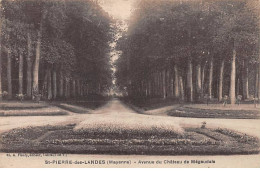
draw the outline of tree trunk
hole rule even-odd
[[[240,87],[241,83],[240,85],[241,81],[239,77],[237,77],[236,86],[236,98],[238,95],[242,95],[240,93]],[[243,83],[243,82],[242,81],[242,83]]]
[[[53,99],[56,99],[57,95],[57,74],[55,69],[53,69]]]
[[[86,87],[84,83],[83,82],[82,89],[82,95],[85,96],[86,94]]]
[[[27,87],[26,91],[27,97],[30,97],[31,99],[32,95],[32,63],[31,59],[28,59],[27,57]]]
[[[234,46],[233,51],[232,60],[231,71],[230,86],[230,96],[231,104],[235,104],[236,102],[236,92],[235,94],[236,86],[236,50]]]
[[[86,95],[89,95],[89,86],[90,85],[86,84]]]
[[[188,93],[187,95],[188,101],[193,102],[193,85],[192,74],[193,76],[192,71],[192,64],[191,60],[188,61],[188,65],[187,80],[187,87]]]
[[[174,95],[174,81],[173,70],[171,70],[170,73],[170,95],[173,99]]]
[[[152,96],[152,83],[150,79],[148,82],[148,92],[149,96]]]
[[[166,72],[167,71],[163,70],[162,75],[162,84],[163,94],[163,98],[166,99]]]
[[[65,80],[65,97],[68,98],[68,81],[66,77]]]
[[[161,96],[162,92],[161,94],[162,91],[161,90],[161,72],[158,72],[158,96],[162,97]]]
[[[219,80],[219,90],[218,94],[219,92],[218,99],[220,101],[222,101],[223,97],[223,85],[224,71],[224,66],[225,62],[226,61],[222,60],[220,68],[220,73],[219,77],[220,75]]]
[[[19,94],[23,94],[23,61],[24,63],[23,55],[20,51],[19,54]]]
[[[158,72],[157,75],[157,95],[160,96],[161,96],[161,83],[160,76],[160,72]]]
[[[153,97],[154,95],[154,73],[152,73],[150,83],[150,96]]]
[[[155,74],[155,92],[156,96],[159,96],[159,75],[157,71]]]
[[[46,69],[44,78],[43,83],[42,92],[42,96],[47,99],[48,95],[48,70]]]
[[[3,94],[2,87],[2,54],[1,52],[0,54],[0,101],[2,101],[2,92]],[[1,41],[0,42],[0,53],[1,51],[2,50]],[[1,25],[0,27],[1,29]],[[1,34],[1,30],[0,32]],[[1,36],[0,38],[1,39]]]
[[[166,94],[168,98],[171,97],[172,92],[171,85],[171,74],[170,69],[168,69],[167,74],[167,93]]]
[[[211,58],[210,62],[209,77],[209,83],[208,87],[209,99],[212,99],[212,89],[213,75],[213,58]]]
[[[175,74],[174,86],[175,98],[179,98],[180,94],[179,89],[179,75],[177,66],[175,63],[174,68],[174,76]]]
[[[73,85],[72,90],[72,96],[75,97],[76,97],[76,81],[74,79],[72,82]]]
[[[258,98],[260,98],[260,35],[259,37],[260,33],[260,18],[258,18],[258,25],[259,29],[257,30],[259,30],[258,35],[258,47],[259,45],[258,50],[258,58],[259,56],[258,63],[259,61],[258,68]],[[260,0],[258,0],[258,16],[260,16]]]
[[[174,95],[174,80],[171,76],[170,85],[171,83],[170,87],[171,85],[171,96],[173,99]]]
[[[81,84],[79,78],[77,81],[77,95],[80,96],[81,94],[80,88]]]
[[[258,91],[259,87],[259,69],[257,64],[256,68],[255,77],[256,75],[255,79],[256,77],[255,88],[255,97],[259,97]]]
[[[201,84],[202,86],[201,73],[201,64],[198,64],[196,68],[197,73],[196,71],[197,76],[196,87],[197,91],[198,99],[200,99],[201,93],[201,86],[202,88]]]
[[[204,64],[201,75],[201,83],[202,81],[201,90],[201,97],[205,96],[204,95],[204,90],[205,76],[205,72],[206,64]]]
[[[258,74],[258,98],[260,98],[260,54],[259,56],[259,61]]]
[[[11,52],[9,49],[7,52],[7,75],[8,89],[8,99],[11,99],[12,97],[12,77],[11,62],[12,62],[11,59]]]
[[[2,101],[2,92],[3,94],[2,87],[2,52],[1,54],[2,50],[2,40],[1,42],[2,38],[1,40],[2,36],[1,37],[2,33],[2,21],[3,21],[1,17],[0,20],[1,18],[0,25],[0,101]],[[1,4],[0,6],[1,8]]]
[[[147,82],[148,81],[144,80],[143,85],[143,86],[145,97],[149,96],[148,95]]]
[[[33,95],[40,93],[39,92],[39,84],[38,86],[39,78],[38,80],[39,74],[39,69],[40,59],[41,43],[41,28],[38,32],[37,39],[36,50],[36,54],[34,66],[33,71],[33,93],[32,91]]]
[[[249,97],[249,82],[248,73],[249,75],[248,71],[249,73],[248,66],[248,62],[244,60],[243,63],[243,78],[242,76],[243,84],[243,97],[244,99],[248,99]]]
[[[82,81],[80,81],[80,96],[83,97],[84,95],[84,83],[83,85]]]
[[[59,81],[60,79],[59,84],[59,95],[61,99],[63,96],[64,85],[63,87],[64,83],[64,80],[63,75],[61,70],[60,72],[60,76],[59,79],[60,77]]]
[[[184,88],[183,83],[183,79],[180,75],[179,80],[179,85],[180,89],[181,99],[183,102],[185,99]]]
[[[166,88],[166,96],[168,99],[171,95],[171,88],[170,90],[171,86],[170,74],[170,70],[168,68],[166,76],[167,80],[166,78],[167,82],[165,83],[167,83],[166,86],[167,90]]]
[[[47,73],[48,72],[47,76],[48,78],[48,100],[51,100],[53,96],[52,95],[52,84],[51,73],[51,69],[48,69]]]
[[[32,46],[31,37],[29,33],[27,35],[28,46],[27,44],[28,48],[28,52],[26,60],[27,62],[27,87],[26,91],[27,97],[30,97],[31,99],[32,93],[32,58],[31,60],[32,52]]]
[[[70,78],[68,81],[68,90],[67,88],[68,92],[68,98],[70,98],[72,93],[71,92],[71,83],[72,85]]]

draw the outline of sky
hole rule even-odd
[[[110,15],[116,19],[125,20],[129,18],[131,14],[132,4],[133,4],[133,0],[99,0],[101,5],[105,11],[107,11]]]
[[[102,7],[105,11],[109,13],[109,15],[116,19],[121,20],[123,23],[130,18],[131,13],[132,9],[132,6],[134,2],[134,0],[99,0],[99,2]],[[114,63],[119,57],[120,56],[118,51],[114,50],[111,53],[111,57],[112,61],[110,62]],[[111,48],[115,46],[116,46],[117,41],[116,41],[111,44]],[[122,32],[119,32],[117,36],[119,37],[117,38],[121,37]],[[117,71],[115,67],[112,67],[113,72]],[[113,82],[115,85],[116,80],[114,78]],[[127,27],[126,25],[123,27]],[[116,92],[111,92],[114,93]]]

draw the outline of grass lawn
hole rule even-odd
[[[108,99],[101,99],[103,100],[99,99],[101,100],[88,100],[76,101],[68,102],[68,104],[75,105],[85,108],[87,108],[93,110],[94,110],[104,105],[108,102]]]
[[[170,116],[181,117],[201,118],[218,118],[237,119],[260,119],[260,111],[258,110],[236,109],[234,108],[230,109],[228,108],[226,109],[222,107],[223,108],[217,108],[215,109],[214,107],[210,108],[211,107],[205,108],[207,107],[201,108],[195,106],[197,105],[192,105],[196,107],[187,107],[185,106],[176,108],[168,112],[169,117]]]
[[[0,110],[0,116],[4,117],[13,116],[54,116],[61,115],[65,115],[69,114],[67,112],[55,107],[44,107],[46,108],[31,109],[15,110]]]
[[[143,111],[151,110],[163,107],[168,106],[175,104],[176,104],[180,103],[174,99],[153,98],[136,98],[124,97],[119,99],[128,105],[134,110],[138,112]]]
[[[15,129],[9,132],[2,134],[0,140],[0,152],[27,152],[66,153],[89,154],[122,154],[126,155],[130,154],[159,155],[207,155],[230,154],[254,154],[259,152],[259,143],[258,139],[250,136],[225,129],[217,129],[187,128],[179,130],[178,128],[170,127],[169,128],[167,122],[165,126],[147,124],[134,126],[133,124],[123,126],[122,123],[116,123],[115,125],[104,123],[102,128],[101,123],[95,124],[89,126],[83,125],[52,126],[32,127],[21,129]]]
[[[96,95],[89,95],[89,96],[83,99],[75,99],[71,101],[57,101],[42,103],[35,103],[27,101],[21,102],[23,103],[16,101],[12,101],[4,102],[0,104],[0,116],[50,116],[63,115],[67,115],[68,111],[76,113],[88,113],[93,109],[95,109],[102,106],[107,103],[108,99],[110,98]]]
[[[74,113],[84,114],[85,113],[90,113],[88,112],[92,110],[83,107],[74,105],[60,103],[55,106],[58,106],[60,108],[65,109],[63,110],[67,110]]]
[[[26,102],[21,102],[23,103],[15,101],[11,101],[9,102],[1,102],[0,105],[0,110],[16,110],[31,109],[38,109],[48,107],[48,104],[44,103],[40,103]]]
[[[110,99],[111,98],[103,96],[97,95],[88,95],[88,96],[81,99],[72,99],[68,101],[59,101],[53,102],[53,104],[66,110],[68,110],[75,113],[88,113],[89,110],[94,110],[106,104]]]
[[[216,103],[207,105],[205,104],[179,104],[179,102],[173,99],[167,99],[157,98],[149,99],[139,98],[132,99],[128,97],[125,97],[120,99],[135,111],[139,113],[146,113],[146,111],[163,108],[164,107],[180,105],[180,107],[175,108],[169,111],[164,111],[164,113],[166,113],[170,116],[180,117],[201,118],[216,118],[237,119],[260,119],[260,112],[259,107],[260,105],[255,108],[254,104],[229,105],[225,106],[224,108],[222,104]]]
[[[49,116],[66,115],[69,113],[59,108],[48,105],[50,104],[45,103],[41,103],[25,102],[21,103],[21,102],[14,101],[10,101],[8,102],[4,102],[0,104],[0,115],[1,117],[12,116]]]

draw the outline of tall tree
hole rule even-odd
[[[27,77],[26,75],[27,84],[26,93],[27,97],[31,98],[32,94],[32,44],[31,35],[28,31],[27,36],[27,55],[26,59],[27,65]]]

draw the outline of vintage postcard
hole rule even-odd
[[[7,168],[216,168],[260,168],[260,0],[0,0],[0,168]]]

